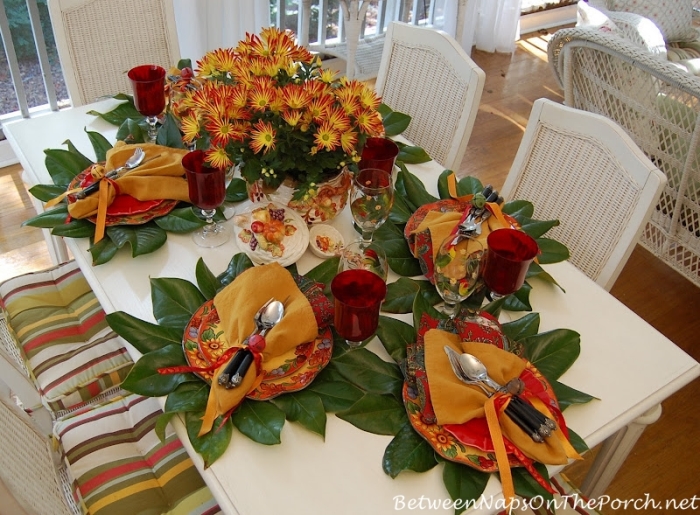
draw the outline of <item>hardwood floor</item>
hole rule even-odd
[[[534,100],[544,97],[560,102],[564,97],[546,61],[546,33],[524,36],[513,55],[493,54],[474,51],[472,57],[486,73],[486,83],[474,129],[459,175],[471,175],[498,188],[502,186],[518,147]],[[700,412],[697,408],[697,400],[700,396],[700,381],[696,380],[663,403],[664,412],[660,420],[647,429],[606,493],[613,499],[625,500],[644,499],[646,494],[660,502],[673,499],[679,501],[699,494],[697,478],[700,474],[700,460],[696,459]],[[639,246],[627,264],[611,293],[649,323],[696,359],[700,360],[700,290]],[[19,177],[21,169],[17,166],[0,170],[0,198],[2,213],[0,222],[0,280],[26,271],[40,269],[49,265],[48,254],[39,229],[20,227],[21,222],[33,214],[33,209]],[[604,507],[603,514],[652,513],[676,513],[677,510],[639,510]],[[568,475],[579,484],[592,459],[588,458],[569,469]]]

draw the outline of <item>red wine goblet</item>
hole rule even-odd
[[[197,245],[204,247],[217,247],[227,242],[230,236],[228,231],[222,224],[215,222],[213,218],[216,212],[216,208],[222,204],[225,198],[225,180],[226,170],[209,167],[205,161],[205,152],[201,150],[196,150],[188,153],[183,157],[182,163],[186,173],[190,201],[201,210],[202,214],[206,219],[207,224],[193,234],[193,239]]]
[[[532,237],[521,231],[509,227],[492,231],[487,238],[487,244],[488,248],[482,273],[482,278],[485,284],[491,290],[492,298],[501,297],[516,292],[523,284],[530,265],[539,252],[538,244]]]
[[[157,135],[157,118],[164,110],[166,101],[165,94],[165,82],[166,70],[160,66],[154,65],[140,65],[129,70],[128,76],[131,81],[135,106],[139,113],[144,115],[149,126],[148,134],[150,142],[154,143]]]

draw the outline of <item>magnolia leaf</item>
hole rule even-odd
[[[252,268],[254,265],[250,259],[245,253],[241,252],[234,255],[230,261],[226,270],[216,278],[221,282],[222,287],[229,284],[241,273],[249,268]]]
[[[404,362],[406,358],[406,346],[416,341],[416,330],[409,324],[391,317],[380,316],[378,328],[376,334],[387,352],[396,362],[400,364]]]
[[[565,292],[564,288],[559,285],[556,280],[537,263],[531,263],[526,276],[526,280],[532,277],[536,277],[544,281],[554,285],[558,287],[563,292]]]
[[[24,221],[21,225],[43,228],[53,228],[65,224],[69,216],[67,206],[64,202],[55,207],[41,213],[36,216]]]
[[[178,122],[174,118],[171,112],[168,112],[164,118],[162,126],[158,130],[156,142],[160,145],[172,148],[184,149],[185,147],[183,141]]]
[[[302,391],[277,397],[272,401],[276,406],[284,411],[287,420],[294,422],[298,422],[310,431],[319,435],[325,438],[326,418],[325,409],[321,397],[312,391],[302,390]]]
[[[217,292],[222,286],[221,282],[211,271],[201,257],[197,261],[195,272],[198,287],[208,301],[209,300],[213,299]]]
[[[141,115],[137,113],[137,116],[124,120],[119,127],[117,131],[116,139],[132,144],[137,143],[143,143],[148,141],[147,129],[138,122],[141,121],[145,124],[144,119]]]
[[[378,394],[388,394],[400,399],[400,394],[403,383],[403,376],[398,366],[384,361],[372,352],[362,348],[357,348],[333,359],[336,369],[350,382],[365,391]]]
[[[86,130],[89,139],[96,156],[96,162],[102,162],[106,161],[106,152],[113,148],[112,144],[100,133],[94,131],[90,131]]]
[[[546,377],[551,381],[559,378],[578,358],[580,351],[580,334],[570,329],[556,329],[521,339],[524,350],[524,356]]]
[[[119,247],[107,236],[97,243],[92,245],[88,250],[92,257],[92,265],[99,265],[107,262],[112,259],[119,249]]]
[[[585,441],[575,432],[571,428],[567,428],[568,430],[568,438],[570,442],[576,451],[580,454],[582,454],[589,450],[589,448]]]
[[[182,332],[171,328],[165,327],[142,320],[122,311],[117,311],[106,315],[106,320],[109,325],[115,332],[135,347],[140,353],[145,354],[155,350],[158,350],[169,345],[181,345],[183,337]]]
[[[48,172],[54,183],[59,186],[67,187],[74,177],[94,163],[80,154],[61,149],[47,149],[43,151],[46,155],[45,164]]]
[[[225,199],[226,202],[240,202],[246,200],[248,197],[246,182],[242,179],[238,178],[234,178],[229,185],[226,190],[226,194]]]
[[[325,411],[332,412],[342,411],[348,409],[363,396],[363,391],[345,380],[332,380],[333,376],[333,369],[326,368],[324,371],[328,370],[327,374],[317,376],[307,389],[308,391],[313,392],[321,399]]]
[[[415,431],[409,422],[399,430],[399,431],[390,443],[385,450],[382,462],[384,473],[395,479],[402,470],[411,470],[417,472],[424,472],[434,467],[437,463],[434,452],[430,444]]]
[[[412,256],[405,238],[401,229],[391,223],[386,223],[376,230],[373,236],[373,241],[384,249],[387,256],[387,261],[391,269],[398,274],[404,276],[414,276],[421,275],[422,273],[418,260]]]
[[[81,159],[85,162],[90,162],[92,165],[92,160],[91,160],[77,149],[70,139],[63,141],[63,144],[67,145],[67,150]]]
[[[193,381],[180,384],[167,396],[164,408],[164,412],[179,412],[198,411],[203,412],[206,408],[211,387],[202,381]]]
[[[413,174],[409,172],[403,164],[399,164],[400,171],[398,175],[402,175],[405,188],[408,199],[414,206],[422,206],[437,201],[438,199],[428,193],[422,181]]]
[[[179,384],[189,381],[200,381],[197,377],[189,373],[161,374],[157,371],[163,368],[187,365],[181,345],[170,345],[143,355],[134,365],[122,384],[123,388],[129,391],[143,396],[156,397],[166,395],[173,391]]]
[[[538,238],[536,239],[540,252],[537,257],[537,259],[539,264],[547,264],[556,263],[567,260],[570,256],[568,248],[561,243],[555,240],[547,238]]]
[[[336,413],[337,417],[350,423],[360,429],[374,434],[385,435],[396,435],[404,425],[408,423],[406,412],[402,401],[391,395],[382,395],[371,393],[367,393],[348,409],[344,411]]]
[[[529,299],[531,287],[526,281],[521,288],[513,294],[506,296],[503,308],[509,311],[519,312],[520,311],[533,311]]]
[[[502,209],[503,212],[517,219],[519,217],[524,217],[531,218],[534,213],[534,207],[532,203],[528,201],[524,200],[513,200],[507,202],[503,204]]]
[[[534,335],[539,331],[540,317],[539,313],[530,313],[518,319],[502,324],[503,333],[511,340],[518,341],[526,337]]]
[[[202,456],[204,463],[204,469],[206,469],[224,454],[230,443],[233,430],[230,421],[223,422],[223,417],[218,417],[214,422],[213,429],[200,437],[199,432],[201,428],[204,411],[200,412],[185,412],[185,421],[189,439],[195,451]]]
[[[457,196],[463,196],[477,193],[483,191],[483,186],[480,180],[474,177],[468,176],[457,181],[456,190],[457,188]],[[450,170],[445,170],[440,175],[438,179],[438,185],[439,197],[442,199],[447,199],[451,198],[448,185],[448,177],[455,173]]]
[[[87,220],[81,219],[74,219],[69,222],[61,225],[56,226],[51,230],[52,235],[56,236],[78,238],[90,237],[94,235],[95,229],[95,225]]]
[[[415,297],[420,290],[420,286],[416,280],[404,277],[400,277],[398,280],[387,285],[387,291],[385,299],[382,305],[382,311],[390,313],[409,313],[413,305]]]
[[[197,287],[190,282],[180,278],[150,278],[151,293],[154,317],[160,325],[184,331],[185,327],[194,313],[206,300]]]
[[[443,482],[451,498],[456,503],[455,510],[456,514],[462,513],[469,504],[481,496],[485,489],[491,475],[463,464],[445,460],[443,472]]]
[[[398,135],[404,132],[409,126],[411,119],[409,115],[396,111],[392,111],[383,118],[383,122],[386,136],[390,137]]]
[[[525,217],[519,217],[518,220],[523,231],[532,237],[537,239],[554,227],[560,225],[559,220],[540,221]]]
[[[197,216],[194,212],[192,206],[175,209],[166,215],[155,219],[155,223],[164,230],[175,233],[187,233],[206,225],[206,221]]]
[[[423,314],[427,312],[431,318],[438,319],[443,319],[447,317],[444,314],[436,310],[426,299],[423,295],[416,295],[413,306],[413,327],[415,328],[420,327],[420,321]]]
[[[234,411],[231,417],[232,423],[240,432],[256,442],[267,445],[273,445],[281,443],[281,431],[285,421],[285,413],[271,402],[262,402],[245,399],[238,409]]]
[[[339,261],[339,257],[334,257],[324,261],[306,273],[305,277],[312,280],[324,284],[324,293],[329,296],[330,294],[330,285],[332,280],[338,272]]]
[[[392,223],[402,225],[407,223],[413,213],[413,211],[406,202],[403,196],[395,194],[394,198],[394,202],[391,210],[388,221]]]
[[[102,113],[92,110],[87,113],[91,115],[98,116],[113,125],[120,126],[128,119],[137,119],[143,116],[136,110],[136,109],[133,103],[133,98],[125,94],[122,98],[128,99],[129,101],[120,104],[110,111],[106,113]]]
[[[550,383],[555,394],[561,410],[563,411],[569,406],[573,404],[584,404],[592,401],[595,397],[575,389],[557,381],[554,380]]]
[[[154,430],[160,441],[164,443],[166,439],[166,434],[167,426],[176,414],[174,413],[161,413],[157,418]]]
[[[50,184],[40,184],[30,187],[28,192],[36,198],[43,202],[47,202],[52,199],[60,195],[66,191],[66,187]]]
[[[149,223],[135,226],[119,225],[110,226],[106,228],[106,233],[118,248],[122,248],[126,243],[130,243],[132,256],[135,257],[153,252],[164,245],[167,240],[167,233],[162,229],[150,221]]]
[[[418,164],[428,162],[432,160],[428,153],[422,148],[417,146],[403,145],[399,145],[400,150],[396,158],[396,162],[411,164]]]
[[[545,501],[553,499],[553,494],[550,493],[540,484],[535,479],[525,468],[511,468],[512,472],[513,482],[516,494],[525,498],[540,497]],[[534,463],[534,467],[545,480],[549,482],[549,474],[546,467],[540,463]]]
[[[411,203],[407,196],[403,174],[398,173],[395,180],[394,187],[395,193],[394,197],[400,197],[406,204],[412,214],[418,207],[412,204]]]

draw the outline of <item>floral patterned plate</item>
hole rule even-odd
[[[172,211],[178,203],[178,200],[164,199],[141,201],[129,195],[124,194],[122,195],[117,195],[113,201],[107,209],[106,226],[121,225],[138,225],[143,224],[155,218],[166,215]],[[68,189],[72,189],[78,187],[85,187],[93,183],[93,181],[90,175],[90,167],[77,175],[73,179],[69,184]],[[72,195],[68,195],[68,202],[73,203],[77,199]],[[91,216],[87,219],[95,224],[96,216]]]
[[[300,390],[306,387],[313,379],[330,361],[332,352],[332,333],[329,326],[321,331],[315,340],[300,344],[286,356],[283,363],[273,370],[266,370],[261,384],[246,396],[255,400],[266,400],[281,394]],[[185,329],[183,340],[184,353],[189,365],[193,367],[205,368],[210,366],[229,348],[229,344],[219,326],[219,318],[212,299],[202,305],[194,314]],[[214,373],[197,372],[196,374],[210,384]]]
[[[433,319],[426,314],[421,318],[418,340],[407,347],[407,375],[402,394],[409,420],[414,429],[428,442],[439,455],[451,461],[464,464],[485,472],[496,472],[498,468],[491,438],[485,418],[474,419],[464,424],[441,425],[437,423],[430,398],[430,393],[424,363],[423,336],[429,328],[442,328],[440,321]],[[493,344],[500,348],[504,347],[505,339],[496,319],[487,313],[482,312],[472,321],[456,320],[457,333],[461,335],[463,340]],[[548,405],[557,418],[558,424],[563,427],[563,422],[553,390],[545,378],[532,364],[525,360],[526,368],[520,377],[524,381],[527,391],[535,395]],[[522,462],[513,453],[508,453],[510,467],[522,466]]]

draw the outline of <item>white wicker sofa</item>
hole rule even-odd
[[[642,245],[700,287],[700,78],[684,71],[676,64],[667,61],[663,40],[639,33],[639,24],[630,13],[621,13],[621,17],[610,16],[615,25],[615,31],[597,28],[574,28],[558,30],[548,44],[549,62],[564,92],[566,105],[604,115],[619,123],[658,167],[667,175],[668,182],[655,211],[641,238]],[[606,221],[596,220],[603,230]],[[614,202],[615,193],[610,191],[610,198]]]

